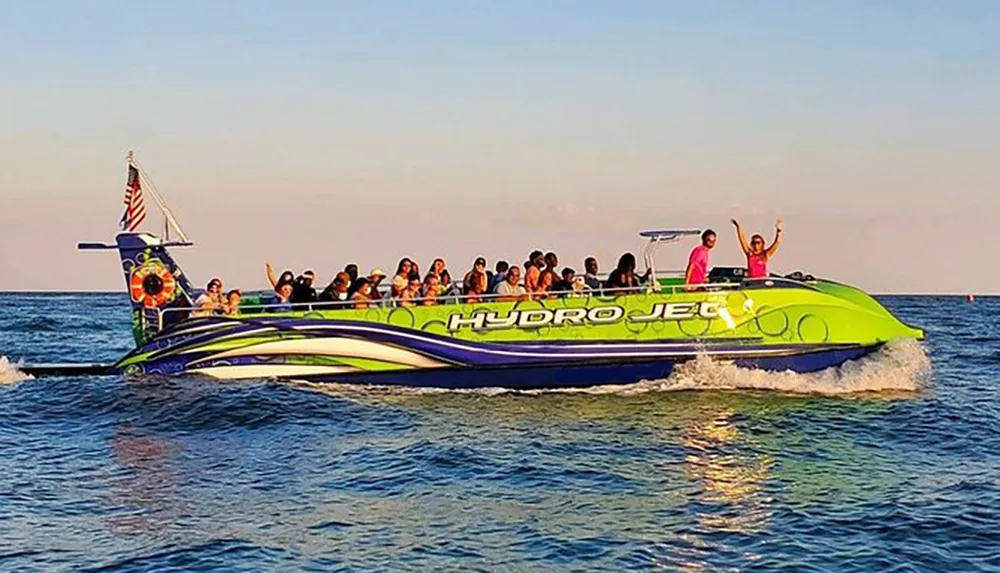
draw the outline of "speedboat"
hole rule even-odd
[[[275,312],[262,297],[244,297],[238,316],[199,316],[194,307],[195,292],[188,277],[174,260],[172,248],[191,246],[159,194],[154,195],[167,223],[164,237],[138,232],[125,225],[112,244],[80,243],[79,248],[118,250],[130,300],[136,348],[115,364],[114,371],[127,375],[199,375],[222,379],[275,378],[327,383],[449,388],[498,387],[516,389],[559,388],[631,383],[666,378],[678,364],[703,356],[744,367],[775,371],[814,372],[859,359],[897,338],[923,339],[923,332],[902,322],[871,296],[856,287],[803,274],[746,279],[740,269],[712,268],[709,285],[684,285],[683,277],[656,271],[654,253],[659,246],[698,236],[698,230],[643,231],[640,235],[647,243],[643,258],[651,276],[641,288],[592,292],[540,300],[501,301],[488,295],[477,300],[456,296],[432,306],[401,306],[389,299],[369,308],[307,304]],[[181,239],[168,237],[172,226]],[[133,195],[139,187],[138,179],[131,186]]]

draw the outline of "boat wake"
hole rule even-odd
[[[668,378],[625,385],[608,385],[585,388],[530,390],[516,390],[496,388],[462,390],[425,388],[412,388],[397,386],[368,386],[295,382],[299,387],[347,398],[380,395],[394,396],[457,393],[488,395],[517,394],[537,395],[557,393],[630,395],[652,392],[703,390],[763,390],[795,394],[843,395],[883,392],[916,392],[925,383],[931,368],[929,357],[920,343],[912,339],[901,339],[884,345],[882,349],[856,361],[849,361],[837,367],[814,373],[776,372],[743,368],[705,356],[677,366]]]
[[[0,356],[0,385],[13,384],[24,380],[28,380],[34,377],[19,370],[17,364],[13,364],[4,356]]]
[[[858,360],[846,362],[840,366],[813,373],[802,374],[789,371],[777,372],[741,368],[729,363],[718,362],[706,356],[701,356],[694,360],[677,366],[672,374],[664,380],[646,381],[622,387],[603,386],[582,390],[591,393],[606,393],[631,394],[655,391],[708,390],[765,390],[798,394],[840,395],[880,392],[916,392],[926,381],[932,365],[921,343],[912,339],[900,339],[885,345],[878,351]]]

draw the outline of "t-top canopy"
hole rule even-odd
[[[640,231],[639,233],[640,237],[663,240],[670,240],[677,239],[684,236],[695,236],[700,235],[701,231],[687,229],[689,230],[654,230]]]

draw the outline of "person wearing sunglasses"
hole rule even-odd
[[[747,258],[747,278],[765,278],[769,276],[768,263],[775,254],[780,244],[783,232],[783,222],[779,217],[775,225],[775,238],[770,246],[765,247],[765,238],[759,234],[752,235],[748,243],[738,221],[734,219],[731,220],[736,230],[738,239],[742,249]]]

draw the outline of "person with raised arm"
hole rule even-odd
[[[783,231],[783,224],[782,219],[778,218],[775,225],[775,236],[771,245],[765,248],[765,238],[759,234],[754,234],[748,243],[739,222],[735,219],[730,220],[735,228],[740,245],[747,259],[747,278],[765,278],[769,276],[768,267],[769,260],[774,256],[780,244]]]
[[[277,290],[282,284],[294,284],[295,274],[290,270],[286,270],[281,273],[280,277],[276,276],[273,267],[270,263],[266,263],[266,272],[267,278],[273,289]]]

